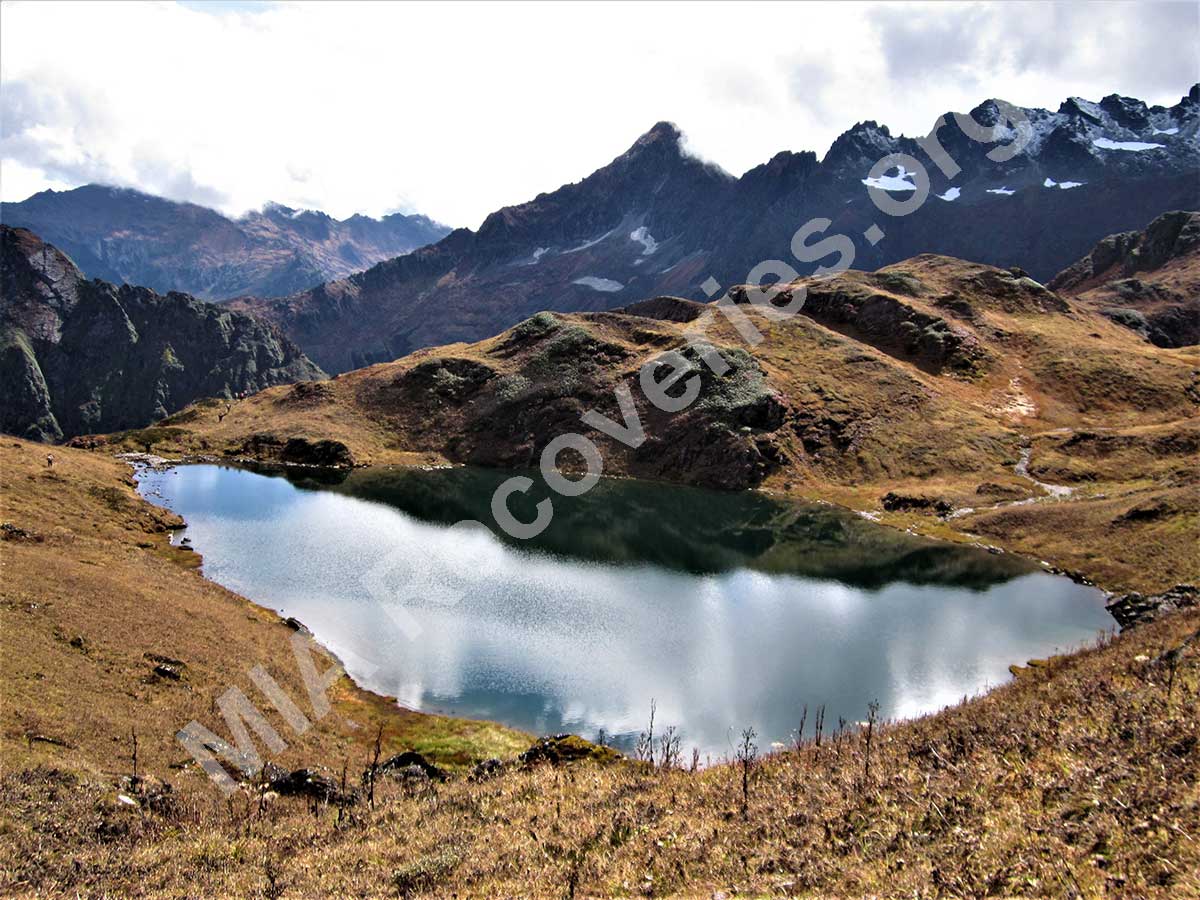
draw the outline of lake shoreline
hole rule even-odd
[[[297,591],[301,595],[309,592],[310,585],[299,583],[285,590],[286,603],[279,597],[272,599],[268,591],[248,589],[244,566],[240,569],[234,568],[228,571],[235,573],[242,570],[242,575],[234,575],[234,581],[224,580],[220,582],[246,596],[255,598],[253,602],[273,609],[277,607],[283,611],[278,614],[284,616],[293,616],[301,621],[312,630],[326,644],[331,638],[334,642],[327,644],[334,652],[338,652],[338,646],[354,646],[353,653],[362,654],[366,651],[360,646],[344,644],[347,636],[343,632],[341,638],[335,637],[345,626],[340,623],[335,626],[335,632],[330,632],[328,622],[322,627],[321,616],[328,614],[320,607],[315,613],[305,614],[303,605],[295,606],[297,602],[304,603],[294,596]],[[963,692],[973,696],[1004,682],[1009,678],[1010,666],[1023,664],[1029,659],[1045,655],[1048,652],[1061,652],[1068,651],[1080,644],[1091,640],[1094,635],[1108,629],[1110,623],[1107,614],[1102,613],[1103,599],[1096,590],[1096,600],[1089,600],[1106,624],[1078,633],[1074,638],[1061,639],[1054,637],[1054,631],[1046,631],[1036,647],[1030,646],[1027,653],[1018,650],[1005,657],[1002,666],[992,666],[997,670],[984,681],[976,681],[974,686],[965,688],[964,691],[951,691],[952,697],[948,695],[945,699],[947,703],[951,699],[957,701]],[[540,731],[556,732],[561,731],[575,731],[587,737],[594,737],[596,733],[594,728],[581,730],[581,723],[568,721],[552,723],[541,726],[533,724],[530,720],[519,717],[515,718],[511,715],[498,715],[486,711],[491,705],[462,707],[463,698],[456,695],[450,695],[443,698],[428,696],[423,700],[403,700],[399,701],[412,708],[420,709],[440,707],[443,714],[477,719],[481,718],[505,723],[510,727],[514,727],[533,734]],[[160,457],[153,459],[141,458],[138,462],[152,464],[156,469],[180,467],[197,464],[214,466],[220,469],[227,469],[233,472],[242,472],[252,475],[278,475],[282,472],[289,472],[302,475],[306,472],[317,471],[311,467],[296,468],[292,467],[283,467],[272,464],[264,467],[256,461],[239,461],[199,459],[193,458],[187,461],[179,460],[169,460]],[[301,477],[301,484],[292,486],[301,488],[300,494],[313,497],[327,495],[331,498],[336,498],[368,500],[374,504],[380,504],[381,509],[392,509],[386,497],[376,498],[371,494],[364,494],[359,490],[343,491],[340,485],[327,491],[313,490],[321,487],[320,483],[304,483],[308,480]],[[769,502],[768,508],[793,509],[801,510],[814,504],[771,497],[763,492],[741,492],[737,494],[718,492],[713,496],[737,501],[740,495],[748,500],[751,496],[760,497]],[[305,535],[305,546],[311,546],[312,540],[320,540],[310,528],[300,522],[292,522],[283,533],[277,534],[269,533],[264,537],[268,546],[291,543],[289,535],[293,533]],[[418,483],[423,483],[418,467],[368,467],[366,468],[353,470],[355,477],[369,475],[378,476],[386,482],[386,472],[401,473],[405,476],[418,476]],[[988,554],[982,554],[980,548],[966,546],[959,542],[936,541],[931,543],[946,547],[945,552],[955,554],[945,559],[956,559],[963,553],[977,554],[968,558],[984,560],[988,558]],[[914,715],[926,715],[941,707],[941,701],[933,702],[927,700],[919,703],[916,707],[910,707],[909,701],[901,702],[899,709],[915,709],[914,713],[897,713],[899,717],[908,718]],[[625,743],[632,743],[632,736],[636,736],[636,730],[639,725],[640,720],[631,721],[628,715],[622,720],[627,723],[623,728],[609,727],[604,728],[610,735],[625,735],[622,739],[629,738]],[[1013,555],[1013,562],[1021,561],[1023,565],[1004,576],[1004,580],[1016,578],[1019,572],[1027,572],[1033,574],[1044,571],[1031,562]],[[397,693],[393,691],[379,691],[380,684],[377,677],[368,677],[366,681],[356,679],[363,688],[383,696],[392,696]],[[877,534],[881,536],[886,533],[896,534],[897,538],[904,536],[895,529],[880,529],[877,533],[871,526],[876,523],[863,522],[854,516],[853,521],[860,523],[858,529],[868,534]],[[688,495],[695,494],[698,490],[670,484],[660,484],[656,486],[673,495],[677,494]],[[255,505],[253,492],[245,483],[236,491],[241,504]],[[311,586],[319,595],[336,604],[341,588],[333,588],[331,593],[326,594],[320,584],[316,583]],[[922,603],[911,607],[912,613],[906,614],[904,622],[911,615],[935,615],[935,619],[944,619],[946,614],[934,614],[928,611],[917,613],[924,608]],[[467,472],[476,471],[482,476],[500,478],[503,474],[490,470],[472,470],[468,467],[453,467],[459,471]],[[251,539],[244,535],[238,537],[234,531],[229,541],[239,545],[246,544],[251,540],[258,540],[265,536]],[[837,695],[832,691],[823,694],[818,686],[815,694],[809,694],[816,698],[833,700]],[[170,500],[163,498],[163,502],[183,515],[188,513],[187,507],[172,504]],[[848,717],[861,718],[861,714],[855,715],[858,707],[850,708],[843,703],[842,709]],[[931,588],[920,588],[916,586],[924,583],[918,573],[918,578],[911,590],[919,592],[928,592]],[[692,703],[684,703],[680,717],[694,713]],[[429,474],[439,476],[433,484],[441,485],[446,479],[440,476],[444,474],[443,470],[435,470]],[[834,512],[850,514],[833,504],[818,504],[831,509],[831,516]],[[818,622],[824,614],[813,609],[804,615],[815,616]],[[769,573],[777,571],[774,567],[762,568],[762,573],[768,577],[776,577]],[[1022,615],[1016,611],[1023,608],[1028,601],[1022,599],[1021,604],[1013,608],[1012,615]],[[988,654],[979,656],[979,660],[990,659],[989,666],[993,661],[994,654],[990,649]],[[807,626],[793,626],[792,633],[804,634]],[[993,639],[1004,633],[992,627],[986,630],[993,635]],[[614,479],[609,483],[616,484],[629,483],[632,479]],[[208,548],[197,537],[197,547],[206,552]],[[215,521],[208,524],[210,540],[213,534],[212,529],[217,526]],[[786,731],[781,727],[776,734],[782,739],[786,737]],[[373,530],[386,531],[386,527],[377,522]],[[869,579],[863,585],[880,585],[887,582],[876,582]],[[354,590],[352,577],[347,580],[343,580],[342,584],[350,584],[350,590]],[[591,702],[605,702],[602,695],[593,698]],[[747,651],[739,654],[747,659],[754,655]],[[283,489],[281,484],[271,490],[276,494]],[[530,548],[521,552],[543,552],[536,548]],[[884,604],[880,611],[889,610],[893,605]],[[1045,587],[1032,596],[1042,597]],[[812,684],[807,676],[800,681],[805,684]],[[868,588],[872,596],[880,587]],[[1057,609],[1056,605],[1052,603],[1046,608],[1050,610]],[[451,509],[456,507],[456,501],[450,499]],[[231,560],[226,551],[224,558],[228,564]],[[949,659],[953,659],[953,653],[945,662],[940,664],[949,665]],[[619,701],[622,693],[612,695]],[[433,492],[440,494],[445,485],[441,488],[437,489]],[[255,524],[254,528],[257,532],[262,527]],[[899,576],[902,582],[907,580],[906,576]],[[1001,608],[1008,609],[1007,604],[1002,603]],[[372,478],[367,484],[373,484],[376,479]],[[449,524],[448,519],[438,528]],[[591,672],[591,666],[582,672]],[[834,574],[826,577],[841,578]],[[954,612],[955,618],[963,613]],[[210,577],[221,578],[220,574],[214,575]],[[787,570],[777,570],[781,575]],[[930,585],[936,585],[938,581],[932,581]],[[1052,641],[1054,642],[1052,647],[1046,644]],[[949,607],[947,613],[951,612],[954,607]],[[769,685],[771,681],[767,680],[763,684]],[[685,516],[681,521],[690,521]],[[852,592],[863,588],[852,588]],[[961,551],[951,548],[962,547]],[[768,630],[760,640],[765,639]],[[204,481],[208,480],[209,476],[204,476]],[[928,541],[923,536],[919,540]],[[627,563],[637,563],[631,559]],[[1037,577],[1047,577],[1048,573]],[[797,607],[797,615],[802,607]],[[913,551],[905,550],[906,555]],[[453,492],[446,496],[452,498]],[[711,743],[703,746],[713,747]],[[264,512],[268,517],[273,514]],[[725,571],[719,567],[716,571]],[[434,677],[431,672],[427,677]],[[1001,558],[997,558],[998,565]],[[879,618],[872,615],[872,619]],[[1052,581],[1045,584],[1051,585]]]

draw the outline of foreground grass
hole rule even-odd
[[[1030,671],[986,696],[920,720],[875,729],[868,762],[866,731],[853,726],[813,743],[811,725],[804,745],[760,760],[750,769],[748,802],[742,806],[742,771],[732,764],[697,772],[653,770],[640,764],[515,767],[489,781],[381,785],[373,811],[363,803],[345,811],[286,798],[261,808],[253,790],[222,803],[214,794],[186,788],[175,807],[157,813],[118,805],[113,783],[44,766],[0,776],[3,813],[0,878],[12,892],[110,895],[450,897],[709,896],[715,891],[752,896],[923,896],[1188,897],[1200,895],[1200,675],[1196,640],[1178,656],[1173,677],[1163,654],[1199,633],[1200,612],[1175,616]]]

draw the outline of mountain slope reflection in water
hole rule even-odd
[[[344,660],[356,681],[409,705],[498,720],[536,732],[606,733],[627,740],[643,726],[652,697],[657,701],[659,724],[680,726],[686,743],[716,757],[729,753],[732,733],[752,723],[765,741],[786,740],[804,705],[826,704],[828,722],[861,719],[873,698],[887,717],[920,715],[1006,679],[1008,665],[1078,644],[1111,625],[1097,591],[1039,572],[1021,559],[913,537],[829,507],[781,503],[755,494],[727,494],[608,479],[581,498],[556,497],[553,525],[534,541],[512,542],[484,530],[447,527],[467,518],[488,523],[491,492],[507,474],[484,470],[358,470],[343,478],[309,473],[292,480],[204,464],[141,475],[142,489],[184,516],[209,578],[303,621]],[[546,493],[540,486],[513,506],[518,518],[533,519],[532,504]]]

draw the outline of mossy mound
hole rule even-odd
[[[521,763],[527,765],[546,763],[557,765],[589,760],[601,763],[613,763],[624,758],[619,752],[610,747],[593,743],[574,734],[558,734],[560,735],[542,737],[518,757]]]

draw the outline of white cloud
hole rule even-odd
[[[79,5],[4,2],[0,9],[0,192],[5,200],[23,199],[31,190],[103,180],[242,212],[272,199],[291,206],[317,206],[337,216],[413,208],[453,225],[477,226],[487,212],[579,179],[625,150],[638,135],[663,118],[678,122],[695,152],[738,174],[784,149],[824,151],[836,135],[860,119],[875,119],[908,134],[925,133],[940,112],[969,109],[987,95],[1052,108],[1071,93],[1097,97],[1115,90],[1170,105],[1196,80],[1195,33],[1184,10],[1142,12],[1136,4],[1095,7],[1002,4],[978,13],[973,6],[878,7],[859,4],[613,4],[277,4],[263,8],[233,1],[204,7],[164,3]],[[1136,54],[1103,50],[1113,29],[1156,47],[1153,67],[1140,66]],[[1018,41],[956,42],[952,38],[979,22]],[[1044,47],[1039,28],[1052,28],[1053,54]]]

